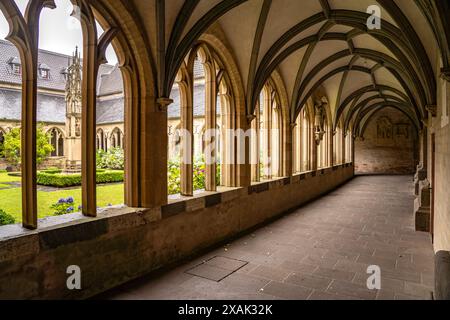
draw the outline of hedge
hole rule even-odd
[[[42,170],[39,172],[50,174],[57,174],[62,173],[62,170],[60,169],[45,169],[47,170]]]
[[[44,172],[40,172],[37,176],[37,184],[39,185],[56,187],[61,188],[67,187],[80,186],[82,181],[81,174],[74,174],[70,175],[60,174],[51,174]],[[104,172],[97,172],[97,183],[102,184],[107,183],[124,182],[124,171],[106,171]]]
[[[0,169],[0,173],[7,173],[7,170],[5,169]]]

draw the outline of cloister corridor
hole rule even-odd
[[[411,176],[359,176],[329,194],[294,211],[277,220],[223,246],[171,269],[133,281],[97,297],[101,299],[249,299],[280,299],[311,300],[348,299],[379,300],[431,299],[434,285],[434,255],[430,234],[415,232],[413,212],[413,180]],[[381,290],[367,290],[368,265],[378,265],[381,269]]]

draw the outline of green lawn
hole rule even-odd
[[[10,176],[6,173],[0,173],[0,183],[3,184],[13,182],[20,182],[21,180],[21,178],[19,177],[14,177]]]
[[[72,196],[75,200],[74,207],[76,212],[81,202],[81,188],[69,190],[61,190],[53,192],[48,192],[38,191],[38,216],[41,218],[53,215],[53,211],[49,207],[55,203],[61,198],[66,198]],[[12,189],[0,190],[0,209],[12,215],[16,218],[17,222],[21,222],[21,188],[14,188]],[[97,202],[99,207],[107,207],[109,204],[114,205],[119,205],[124,203],[124,188],[123,184],[110,184],[112,185],[99,186],[97,189]],[[14,178],[15,180],[5,174],[0,174],[0,184],[7,182],[20,181],[20,178]]]

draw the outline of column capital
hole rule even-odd
[[[450,68],[442,68],[441,71],[441,78],[449,82],[450,82]]]
[[[254,115],[247,115],[247,119],[248,123],[251,123],[255,118],[256,120],[256,116]]]
[[[168,106],[174,102],[173,99],[162,97],[163,98],[159,98],[156,100],[158,107],[159,111],[167,111]]]
[[[430,114],[431,112],[432,117],[436,117],[437,115],[437,105],[433,105],[429,104],[431,105],[426,105],[425,108]]]

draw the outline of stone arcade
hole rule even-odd
[[[0,12],[11,25],[8,40],[19,54],[7,54],[12,71],[21,69],[22,142],[27,151],[22,156],[22,225],[0,227],[0,298],[82,299],[92,297],[114,288],[108,297],[253,299],[258,298],[334,299],[341,298],[386,299],[449,299],[450,249],[450,112],[450,3],[446,0],[194,0],[70,0],[81,12],[84,42],[81,72],[81,109],[70,107],[61,129],[82,151],[72,158],[81,161],[83,213],[37,221],[35,136],[42,78],[47,76],[50,64],[40,61],[36,37],[41,9],[55,7],[53,0],[30,0],[27,20],[12,0],[1,0]],[[98,118],[103,100],[97,76],[104,73],[105,49],[112,43],[120,64],[106,73],[117,72],[123,79],[123,143],[126,161],[125,208],[97,212],[96,177],[96,150],[107,135],[98,138]],[[204,169],[205,190],[194,191],[193,150],[201,154],[208,143],[217,143],[221,164],[207,164]],[[204,130],[253,130],[254,134],[245,141],[245,164],[224,160],[239,147],[236,139],[204,137]],[[181,156],[179,195],[168,198],[167,165],[173,155]],[[64,271],[76,262],[83,271],[83,290],[67,291]],[[367,291],[365,273],[369,264],[381,266],[382,291]],[[190,257],[194,260],[152,281],[140,277]],[[380,29],[367,28],[367,7],[376,5],[381,9]],[[200,64],[203,69],[202,90],[195,72]],[[251,235],[245,234],[263,223],[270,223]],[[249,265],[230,274],[242,260]],[[141,279],[123,290],[119,287],[134,279]],[[195,265],[198,276],[184,273]],[[216,246],[238,237],[224,249]],[[8,81],[1,68],[0,83]],[[195,256],[207,252],[198,264]],[[99,36],[96,23],[106,32]],[[189,132],[189,136],[180,136],[177,131]],[[213,256],[222,262],[213,264]]]

